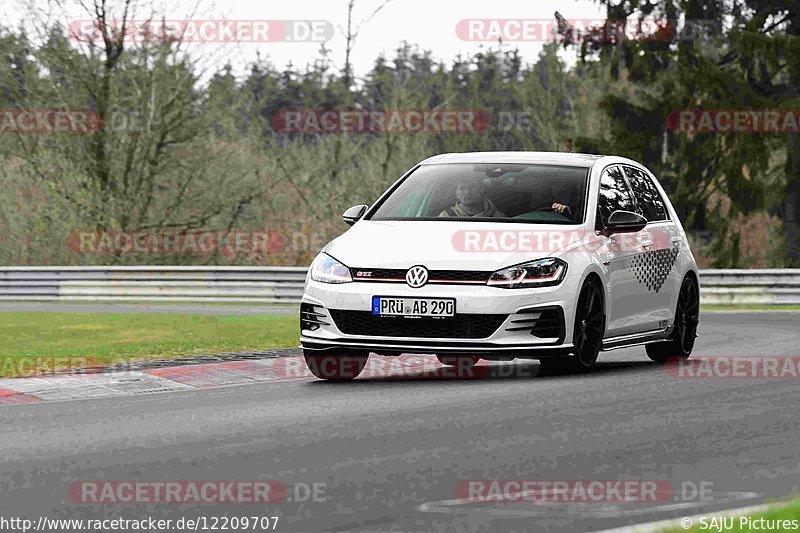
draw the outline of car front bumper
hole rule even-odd
[[[301,345],[306,353],[331,354],[335,355],[375,353],[381,355],[398,355],[403,353],[428,354],[476,355],[488,358],[536,358],[566,356],[572,351],[572,324],[574,317],[574,297],[580,279],[568,276],[559,286],[525,289],[504,289],[482,285],[432,284],[415,290],[402,283],[356,282],[341,284],[325,284],[311,281],[307,283],[301,306],[302,316],[313,319],[312,322],[301,320]],[[344,333],[331,314],[331,310],[360,312],[361,316],[371,313],[372,296],[394,296],[456,299],[456,315],[460,318],[490,316],[500,324],[489,336],[471,337],[435,337],[421,331],[408,335],[381,335],[378,328],[365,327],[363,331],[353,331],[352,326]],[[547,319],[551,325],[557,316],[558,331],[548,330],[544,336],[536,325],[538,319]],[[375,320],[394,320],[407,321],[403,329],[415,319],[375,317]]]

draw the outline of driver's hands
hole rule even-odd
[[[561,214],[565,214],[572,215],[571,209],[566,205],[558,203],[553,203],[551,207],[556,213]]]

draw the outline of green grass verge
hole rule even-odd
[[[299,326],[297,316],[262,315],[258,316],[223,316],[164,314],[95,314],[73,313],[11,313],[0,313],[0,376],[5,377],[36,374],[52,364],[61,368],[116,363],[134,360],[170,358],[196,354],[299,346]]]
[[[743,520],[738,517],[729,518],[727,523],[723,523],[719,513],[709,513],[706,517],[706,524],[702,523],[699,519],[694,521],[694,526],[688,529],[678,527],[663,530],[663,533],[689,532],[694,533],[722,530],[724,533],[733,532],[767,531],[774,532],[796,531],[800,530],[800,498],[786,504],[777,504],[766,512],[748,516]],[[717,524],[712,524],[711,519],[717,517]],[[734,525],[728,528],[731,519]],[[760,522],[761,519],[769,522]]]
[[[125,301],[117,301],[99,302],[102,305],[114,306],[117,305],[129,307],[136,307],[140,306],[149,307],[163,307],[167,308],[177,306],[227,307],[262,308],[268,309],[271,307],[297,307],[299,310],[299,303],[287,302],[243,302],[237,301],[233,302],[227,301],[196,302],[190,301],[163,301],[141,300],[127,300]],[[88,306],[96,305],[98,302],[70,301],[33,301],[28,303],[45,305],[49,307],[53,307],[64,306],[64,307],[85,305]],[[6,303],[14,303],[14,301],[7,301]]]
[[[800,310],[800,305],[779,305],[781,306],[773,305],[701,305],[701,311],[730,310],[739,310],[743,311],[754,310],[778,311],[787,310]]]
[[[0,377],[35,375],[54,366],[59,369],[118,363],[136,360],[171,358],[202,353],[214,353],[297,346],[299,342],[298,320],[295,315],[223,316],[179,314],[99,314],[63,312],[0,312]],[[704,306],[702,310],[800,309],[800,306],[770,307]]]

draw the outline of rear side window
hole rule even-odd
[[[618,166],[612,166],[605,169],[601,175],[599,193],[599,210],[602,221],[605,224],[612,212],[620,210],[637,212],[636,204],[631,191],[620,167]]]
[[[668,218],[666,207],[662,198],[649,175],[640,169],[626,166],[625,171],[637,202],[639,209],[639,213],[643,216],[650,222],[667,220]]]

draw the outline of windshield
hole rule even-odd
[[[519,164],[446,164],[421,166],[400,183],[369,218],[373,220],[459,220],[572,224],[580,223],[584,220],[586,186],[588,169],[583,167]]]

